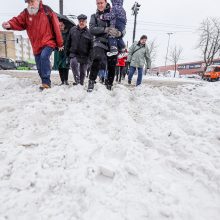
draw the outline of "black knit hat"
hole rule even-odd
[[[83,14],[81,14],[76,18],[79,20],[87,20],[87,16]]]

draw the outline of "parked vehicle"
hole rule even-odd
[[[14,61],[16,62],[17,70],[35,70],[36,68],[36,64],[25,61],[19,60]]]
[[[212,65],[208,67],[206,71],[203,75],[202,78],[205,80],[212,82],[214,81],[218,81],[220,78],[220,65]]]
[[[201,76],[198,74],[184,74],[180,76],[182,77],[180,78],[186,78],[193,79],[197,79],[201,80]]]
[[[0,69],[6,70],[15,69],[16,69],[16,66],[15,61],[9,58],[6,58],[0,57]]]

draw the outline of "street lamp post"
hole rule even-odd
[[[170,37],[170,36],[174,33],[169,32],[171,33],[167,33],[168,35],[168,42],[166,55],[165,62],[165,68],[167,64],[168,53],[169,51]]]
[[[134,22],[133,37],[133,41],[134,43],[136,32],[137,19],[137,15],[141,5],[139,3],[135,2],[132,8],[132,15],[134,15]]]
[[[63,0],[59,0],[59,4],[60,14],[63,15]]]

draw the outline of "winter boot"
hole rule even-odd
[[[46,84],[42,84],[39,88],[41,90],[52,88],[50,86]]]
[[[87,92],[92,92],[94,88],[95,81],[93,80],[89,80]]]
[[[108,57],[113,56],[114,56],[118,54],[118,50],[117,47],[112,46],[110,49],[110,52],[107,52],[107,56],[110,56]]]
[[[108,84],[107,83],[106,88],[111,91],[112,89],[112,85]]]
[[[69,85],[68,81],[64,81],[65,86],[66,85]]]
[[[128,84],[130,85],[131,84],[131,80],[128,80]]]

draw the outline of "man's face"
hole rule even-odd
[[[34,15],[37,14],[37,13],[39,9],[40,0],[29,0],[27,1],[28,5],[27,9],[30,15]]]
[[[103,12],[105,10],[107,3],[107,1],[105,0],[96,0],[97,8],[100,12]]]
[[[78,19],[80,29],[82,29],[86,27],[87,25],[87,20],[81,19],[79,21]]]
[[[145,44],[146,44],[147,39],[142,39],[141,38],[140,43],[144,45]]]

